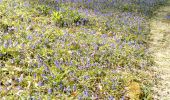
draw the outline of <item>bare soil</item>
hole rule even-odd
[[[150,50],[153,54],[154,59],[155,63],[155,64],[153,67],[156,71],[158,75],[157,77],[159,80],[157,84],[156,83],[153,89],[154,91],[154,100],[170,100],[170,18],[168,18],[170,15],[170,0],[169,0],[168,4],[162,7],[157,11],[156,12],[156,16],[154,16],[151,20],[151,37],[150,46]]]

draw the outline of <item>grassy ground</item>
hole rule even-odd
[[[170,13],[170,0],[167,5],[163,7],[161,7],[157,12],[156,10],[156,15],[151,21],[151,40],[152,38],[151,45],[151,50],[153,53],[154,59],[156,63],[155,68],[159,74],[158,74],[157,78],[159,78],[159,82],[156,85],[154,89],[156,94],[155,97],[156,100],[168,100],[170,99],[169,95],[170,95],[170,60],[170,17],[169,19]]]
[[[0,3],[0,79],[0,97],[3,99],[41,99],[54,99],[68,100],[77,99],[81,100],[98,99],[106,99],[110,100],[129,99],[135,100],[144,99],[152,99],[152,93],[151,89],[152,79],[152,75],[151,68],[152,60],[148,50],[148,41],[149,25],[147,17],[141,13],[131,12],[125,7],[124,12],[116,10],[107,14],[103,14],[99,12],[92,11],[92,9],[83,8],[76,6],[75,9],[73,4],[68,3],[60,4],[60,11],[57,7],[57,3],[53,0],[2,0]]]

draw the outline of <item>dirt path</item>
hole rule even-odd
[[[170,0],[169,1],[167,6],[162,7],[156,12],[157,14],[151,21],[151,42],[150,49],[153,53],[154,59],[156,63],[154,66],[155,70],[158,72],[159,72],[158,78],[160,78],[159,82],[155,86],[153,90],[154,90],[154,96],[155,94],[154,100],[170,100]]]

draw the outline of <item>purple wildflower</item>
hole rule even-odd
[[[17,89],[20,90],[23,88],[21,86],[17,86]]]
[[[60,90],[64,89],[63,88],[63,86],[62,82],[60,82],[59,87]]]
[[[61,70],[63,70],[60,65],[58,61],[56,60],[54,63],[57,68]]]
[[[48,89],[48,94],[50,94],[54,91],[51,89],[52,88]]]
[[[125,96],[122,96],[120,100],[125,100]]]
[[[82,100],[82,96],[80,96],[82,95],[78,96],[78,100]]]
[[[65,92],[67,92],[67,88],[65,87],[64,86],[63,92],[67,93]]]
[[[87,74],[85,77],[84,75],[84,80],[86,80],[90,78]]]
[[[21,81],[22,83],[23,78],[23,74],[21,74],[18,80],[20,84]]]
[[[45,84],[41,81],[39,81],[38,84],[38,86],[43,86]]]
[[[44,69],[47,73],[48,72],[50,71],[47,65],[45,63],[44,65]]]
[[[166,18],[170,20],[170,15],[167,15]]]
[[[34,79],[36,79],[37,75],[38,74],[34,73]]]
[[[28,40],[32,40],[32,36],[28,35],[27,38]]]
[[[85,97],[88,97],[89,95],[88,91],[86,90],[84,90],[83,93]]]
[[[77,88],[75,84],[73,86],[73,91],[76,91]]]
[[[45,74],[41,74],[41,75],[43,79],[44,80],[48,80],[47,76]]]
[[[110,96],[109,95],[108,100],[114,100],[116,99],[112,96]]]

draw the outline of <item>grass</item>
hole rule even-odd
[[[151,80],[152,76],[150,67],[152,63],[152,59],[148,51],[147,46],[149,28],[149,24],[146,16],[141,13],[118,10],[113,10],[116,12],[109,12],[107,15],[100,12],[95,12],[91,9],[85,7],[80,9],[75,3],[57,3],[54,1],[47,1],[43,0],[37,1],[25,0],[27,1],[19,0],[3,0],[0,4],[0,63],[1,67],[0,72],[1,73],[0,80],[0,97],[7,99],[65,99],[109,99],[109,100],[125,98],[137,99],[152,99],[151,90]],[[132,93],[133,90],[132,85],[138,93],[135,94]]]

